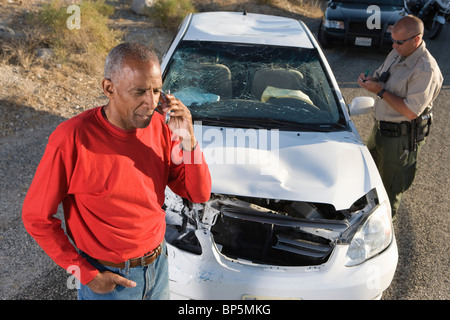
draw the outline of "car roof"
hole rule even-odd
[[[243,12],[205,12],[194,14],[182,40],[207,41],[258,44],[284,46],[310,48],[314,47],[304,28],[304,24],[297,20],[291,18],[260,14],[255,14]]]

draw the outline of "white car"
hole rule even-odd
[[[169,90],[189,108],[193,116],[195,133],[209,166],[212,180],[212,196],[206,204],[196,204],[180,198],[167,189],[165,202],[171,299],[379,299],[392,280],[397,265],[398,255],[392,224],[390,205],[376,166],[350,118],[350,114],[326,59],[314,37],[303,22],[284,17],[236,12],[208,12],[187,15],[162,62],[163,90]],[[350,110],[361,114],[374,100],[370,98],[360,98],[352,102]]]

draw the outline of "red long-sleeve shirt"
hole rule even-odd
[[[197,203],[207,202],[211,191],[211,180],[207,164],[199,147],[192,152],[180,151],[178,141],[172,141],[172,136],[161,115],[155,112],[148,128],[125,131],[114,126],[102,116],[101,106],[87,111],[59,125],[50,137],[44,154],[23,204],[22,216],[25,227],[43,249],[57,264],[66,269],[70,266],[80,267],[79,279],[85,285],[99,273],[75,249],[61,227],[61,221],[55,217],[59,203],[63,204],[67,233],[78,248],[94,258],[118,263],[140,256],[156,247],[162,242],[165,232],[164,192],[166,185],[179,195]],[[185,161],[180,162],[182,154]]]

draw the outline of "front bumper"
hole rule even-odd
[[[379,47],[386,48],[390,48],[392,45],[390,34],[386,33],[369,33],[371,34],[354,32],[347,30],[340,30],[325,28],[323,28],[322,31],[325,38],[331,43],[336,43],[343,44],[347,46],[365,47],[372,48]]]
[[[202,247],[202,255],[197,255],[186,252],[168,244],[171,299],[188,299],[209,300],[220,299],[229,300],[252,299],[314,299],[318,300],[357,299],[379,299],[383,291],[390,285],[396,269],[398,254],[395,237],[389,247],[378,255],[360,265],[351,267],[345,267],[345,256],[349,245],[337,245],[327,262],[323,265],[307,267],[284,267],[264,265],[256,265],[250,262],[230,259],[222,255],[215,246],[209,231],[205,230],[197,230],[196,235]]]

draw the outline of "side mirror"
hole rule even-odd
[[[360,115],[367,113],[371,111],[373,107],[375,102],[373,98],[371,97],[357,97],[352,100],[352,101],[348,107],[349,107],[349,112],[351,116]]]

